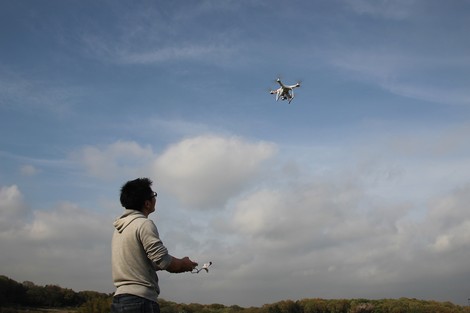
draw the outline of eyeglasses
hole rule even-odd
[[[155,198],[157,197],[157,192],[152,192],[152,194],[150,198],[156,197]]]

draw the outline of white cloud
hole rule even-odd
[[[211,208],[223,206],[230,198],[238,194],[260,172],[263,162],[273,156],[276,151],[276,145],[265,142],[251,143],[237,137],[222,137],[208,135],[187,139],[171,146],[158,157],[153,166],[154,175],[160,183],[160,187],[177,196],[179,200],[190,207]]]
[[[64,287],[73,288],[78,291],[85,286],[99,285],[105,287],[110,278],[110,269],[108,265],[110,261],[109,250],[110,240],[112,233],[112,217],[98,214],[70,203],[64,203],[47,210],[30,210],[23,201],[21,193],[16,185],[0,188],[0,242],[2,242],[2,251],[0,258],[3,273],[19,281],[28,280],[40,284],[58,283]]]
[[[179,43],[178,45],[164,45],[154,39],[148,39],[152,36],[151,31],[146,31],[144,37],[146,38],[134,38],[129,42],[123,39],[121,42],[109,41],[103,36],[91,35],[83,36],[82,40],[87,48],[87,53],[91,56],[95,58],[101,59],[106,62],[111,62],[119,64],[163,64],[161,63],[181,60],[189,60],[208,61],[223,60],[231,56],[235,53],[234,47],[226,43],[220,42],[216,43],[204,40],[206,43],[196,42]],[[147,43],[143,46],[132,42],[141,40]],[[139,47],[138,51],[135,47]]]
[[[357,242],[373,236],[379,236],[383,231],[392,227],[391,221],[399,217],[404,211],[395,211],[395,214],[387,210],[362,206],[362,201],[365,196],[359,185],[344,183],[333,184],[325,183],[302,183],[295,186],[286,186],[281,189],[268,189],[257,191],[240,200],[233,210],[232,229],[249,238],[251,243],[258,243],[261,248],[275,251],[279,249],[286,251],[301,251],[307,253],[330,246],[343,245],[345,241]],[[393,217],[389,222],[385,217]]]
[[[347,1],[347,4],[351,6],[354,11],[360,14],[365,14],[381,18],[399,19],[399,20],[407,18],[412,14],[416,1],[410,0],[391,1],[387,0],[377,0],[373,1],[367,0],[356,0],[354,1]]]
[[[21,174],[25,176],[32,176],[36,175],[39,171],[37,168],[32,165],[28,164],[29,165],[25,165],[21,166],[20,171]]]
[[[130,141],[119,141],[112,144],[101,147],[89,146],[84,147],[72,154],[71,158],[83,166],[90,176],[102,179],[111,179],[134,176],[144,172],[145,166],[155,157],[150,146],[141,147],[138,143]]]
[[[211,44],[200,45],[188,44],[190,45],[178,47],[167,47],[159,49],[152,49],[148,51],[140,52],[126,52],[119,56],[118,57],[118,62],[126,64],[149,64],[165,62],[175,60],[190,59],[200,59],[209,60],[219,59],[223,56],[229,56],[233,52],[227,47],[211,45]]]
[[[87,146],[73,153],[71,158],[85,168],[90,176],[102,179],[118,179],[138,176],[153,177],[158,183],[158,187],[166,190],[173,194],[183,203],[192,207],[201,207],[211,208],[224,205],[230,197],[238,194],[250,180],[254,179],[261,171],[263,162],[273,156],[276,152],[276,147],[273,143],[262,142],[252,143],[236,137],[223,137],[212,135],[214,136],[202,136],[183,140],[169,147],[159,156],[154,154],[150,146],[142,146],[135,142],[119,141],[115,143],[99,147]]]
[[[437,252],[444,252],[448,254],[455,253],[470,245],[470,231],[468,226],[470,225],[470,213],[466,206],[470,200],[470,184],[466,184],[449,194],[439,198],[430,200],[429,204],[430,208],[426,228],[426,232],[430,248]]]
[[[301,184],[294,186],[285,185],[282,189],[266,188],[247,195],[233,205],[233,218],[229,218],[231,234],[240,240],[227,241],[223,253],[218,255],[220,271],[216,280],[230,280],[231,286],[223,286],[224,292],[241,293],[245,302],[255,301],[262,287],[266,293],[279,294],[277,298],[294,299],[312,296],[312,290],[319,291],[315,296],[332,295],[347,297],[361,297],[364,292],[369,295],[374,294],[377,287],[382,291],[378,296],[391,295],[421,296],[419,292],[403,291],[403,284],[413,283],[426,277],[432,280],[440,280],[442,263],[438,259],[448,260],[448,255],[460,255],[452,261],[453,268],[445,267],[449,276],[457,275],[466,268],[466,257],[470,257],[468,250],[470,246],[468,227],[470,217],[468,213],[461,214],[464,207],[455,203],[465,203],[468,197],[463,190],[452,195],[453,201],[444,200],[439,210],[438,225],[433,211],[417,222],[408,214],[414,207],[404,203],[371,201],[361,185],[345,183],[338,180],[322,184]],[[237,289],[239,284],[250,290]],[[258,286],[259,279],[263,281],[262,286]],[[224,297],[221,291],[216,297]],[[282,286],[278,285],[279,280],[283,282]],[[460,220],[451,218],[460,216]],[[439,197],[433,201],[440,202]]]
[[[28,216],[30,212],[24,202],[23,197],[17,185],[13,185],[11,186],[4,186],[0,187],[0,232],[7,232],[14,231],[15,229],[23,227],[25,223],[25,220]]]
[[[237,48],[233,43],[238,41],[230,38],[235,37],[233,31],[224,31],[220,29],[209,36],[207,32],[199,32],[197,36],[189,35],[187,28],[197,32],[200,26],[201,16],[215,10],[225,10],[239,5],[228,5],[208,4],[185,4],[186,10],[177,10],[171,13],[162,11],[153,6],[135,6],[132,10],[115,5],[112,17],[117,19],[116,27],[113,32],[107,33],[98,25],[93,25],[95,29],[85,29],[80,35],[82,47],[87,55],[108,62],[120,64],[161,64],[165,62],[191,60],[214,62],[219,60],[230,61],[229,57],[233,56]]]
[[[455,55],[443,57],[440,53],[429,51],[410,51],[406,49],[399,49],[394,45],[375,43],[365,49],[361,47],[346,47],[327,49],[323,52],[324,58],[331,64],[351,74],[352,79],[373,83],[394,94],[421,100],[447,104],[470,105],[470,96],[465,79],[456,79],[453,75],[463,69],[468,69],[468,56]]]
[[[25,111],[45,110],[58,116],[63,116],[69,114],[71,108],[75,102],[76,97],[82,93],[81,87],[59,85],[37,79],[30,78],[26,78],[8,68],[2,67],[0,74],[0,107],[19,109]]]

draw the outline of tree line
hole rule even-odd
[[[51,285],[39,286],[30,281],[26,281],[22,283],[18,282],[0,274],[0,307],[11,307],[15,306],[32,307],[45,307],[49,308],[72,307],[79,307],[89,301],[100,299],[108,299],[112,297],[112,294],[106,294],[93,291],[84,291],[76,292],[71,289],[63,288],[56,285]]]
[[[199,304],[195,303],[183,304],[159,299],[161,313],[470,313],[470,306],[461,306],[448,302],[443,302],[405,298],[372,300],[366,299],[329,299],[313,298],[298,300],[285,300],[270,304],[266,304],[260,307],[242,307],[237,305],[227,306],[220,304]],[[55,285],[38,286],[31,282],[19,283],[5,276],[0,276],[0,313],[35,313],[31,308],[67,308],[66,312],[81,313],[109,313],[113,295],[91,291],[84,291],[78,292]]]

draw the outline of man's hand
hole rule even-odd
[[[194,262],[189,259],[189,257],[185,257],[181,259],[172,256],[172,260],[170,264],[166,269],[166,271],[173,273],[191,272],[198,264],[199,263]]]
[[[182,260],[184,264],[185,270],[186,271],[191,271],[198,266],[198,263],[194,262],[189,259],[189,257],[184,257]]]

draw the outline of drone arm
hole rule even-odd
[[[279,84],[281,88],[285,88],[286,86],[282,83],[280,79],[278,79],[276,80],[278,84]]]

